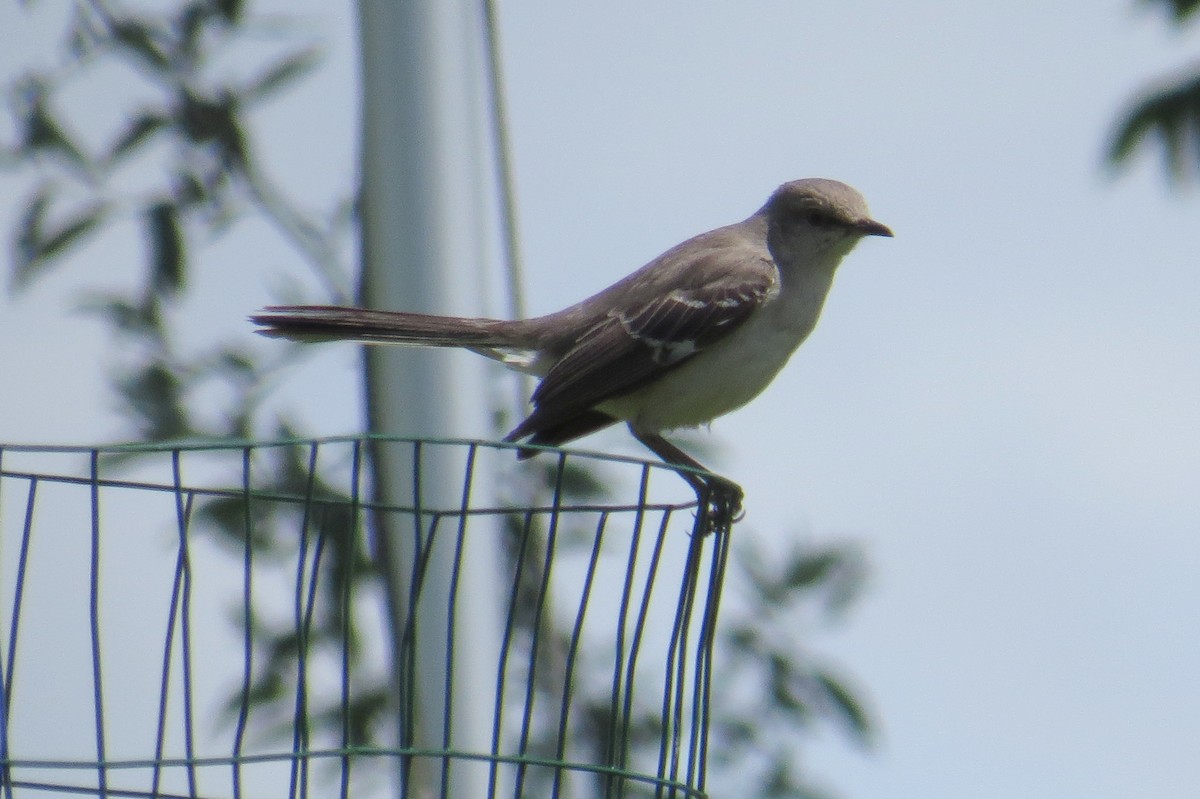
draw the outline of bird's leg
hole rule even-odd
[[[727,532],[741,514],[743,493],[741,487],[726,478],[716,475],[706,477],[687,471],[679,471],[680,476],[696,491],[701,519],[699,528],[706,534],[710,532]],[[706,467],[657,433],[646,433],[630,428],[635,438],[668,464],[708,472]]]

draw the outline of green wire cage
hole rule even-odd
[[[694,501],[678,475],[659,464],[553,450],[518,467],[511,447],[488,442],[370,438],[97,448],[5,446],[0,454],[0,796],[205,797],[700,797],[705,795],[712,647],[729,536],[701,534]]]

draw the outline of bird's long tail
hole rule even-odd
[[[462,347],[479,351],[495,349],[528,349],[535,346],[526,324],[516,321],[430,315],[402,312],[380,311],[338,306],[269,306],[249,319],[261,328],[256,332],[266,336],[309,342],[343,340],[373,343],[446,347]]]

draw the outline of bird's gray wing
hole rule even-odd
[[[506,437],[513,441],[558,426],[612,398],[632,392],[680,366],[742,325],[777,289],[776,270],[766,261],[749,267],[730,270],[701,284],[674,289],[648,302],[614,308],[605,317],[583,333],[546,374],[532,396],[534,412]]]

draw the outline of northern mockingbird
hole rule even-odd
[[[344,339],[372,343],[465,348],[542,379],[532,395],[533,411],[505,437],[506,441],[558,446],[623,420],[635,438],[666,462],[703,471],[704,467],[662,436],[662,431],[704,424],[743,405],[762,392],[814,327],[840,261],[865,236],[893,236],[889,228],[871,218],[862,195],[845,183],[824,179],[805,179],[782,184],[756,213],[743,221],[702,234],[680,244],[598,294],[553,314],[522,320],[467,318],[325,306],[275,306],[251,317],[265,335],[307,341]],[[697,492],[702,514],[711,514],[717,529],[726,528],[740,509],[741,489],[725,478],[708,478],[687,471],[681,473]],[[520,450],[519,457],[531,457],[535,450]]]

